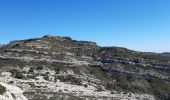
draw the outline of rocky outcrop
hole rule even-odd
[[[5,83],[0,82],[0,86],[1,85],[6,88],[6,92],[1,95],[0,96],[0,100],[29,100],[23,95],[23,91],[19,88],[13,85],[9,85]]]

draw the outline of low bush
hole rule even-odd
[[[0,95],[1,95],[6,92],[6,87],[3,87],[1,84],[0,87]]]
[[[57,76],[57,80],[58,79],[63,82],[69,82],[76,85],[81,85],[81,79],[76,78],[70,75],[66,76]]]
[[[170,83],[167,82],[157,78],[152,78],[154,77],[151,78],[148,80],[152,88],[153,94],[156,96],[158,96],[156,97],[162,100],[170,100]]]

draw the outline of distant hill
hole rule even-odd
[[[129,100],[170,100],[170,57],[157,53],[148,53],[135,51],[120,47],[104,47],[98,46],[95,42],[85,41],[80,41],[74,40],[68,37],[53,36],[47,35],[40,38],[36,38],[24,40],[19,40],[13,41],[6,45],[5,45],[0,48],[0,81],[6,83],[18,86],[24,91],[24,95],[30,100],[57,100],[78,100],[113,100],[120,100],[124,99]]]
[[[0,44],[0,47],[4,46]]]
[[[166,52],[162,53],[162,55],[166,56],[170,56],[170,52]]]

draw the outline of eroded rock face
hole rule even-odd
[[[5,83],[0,82],[1,85],[6,88],[6,92],[1,95],[0,96],[0,100],[29,100],[23,95],[23,91],[19,88],[13,85],[9,85]]]

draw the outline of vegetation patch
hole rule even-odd
[[[71,84],[80,85],[81,85],[81,81],[82,83],[81,79],[76,78],[71,75],[67,75],[69,76],[57,76],[57,80],[58,79],[63,82],[70,82]]]
[[[170,100],[170,83],[167,82],[157,78],[151,78],[148,80],[152,88],[153,93],[154,95],[162,100]]]
[[[6,91],[6,87],[5,87],[1,85],[0,86],[0,95],[4,94]]]
[[[106,83],[111,82],[111,77],[110,77],[104,72],[99,68],[97,67],[89,67],[91,66],[87,67],[87,69],[90,73],[91,74],[95,76],[96,78],[101,80]]]

